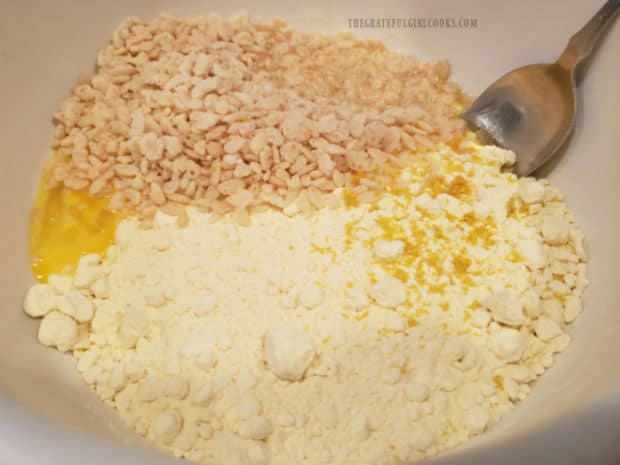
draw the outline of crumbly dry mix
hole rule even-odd
[[[528,394],[532,385],[570,341],[566,328],[581,312],[581,296],[587,284],[584,241],[560,193],[546,181],[516,177],[507,170],[514,161],[514,153],[476,144],[457,120],[460,91],[448,82],[445,64],[432,67],[389,52],[378,45],[297,33],[276,22],[267,26],[244,19],[183,21],[164,17],[150,22],[131,20],[115,34],[113,44],[100,54],[98,75],[80,85],[60,112],[55,181],[96,194],[111,184],[114,206],[132,203],[134,211],[153,219],[148,223],[129,216],[116,228],[115,243],[104,255],[85,255],[73,276],[53,276],[29,289],[23,305],[27,315],[42,318],[37,337],[42,344],[73,352],[79,372],[104,401],[115,407],[131,428],[179,456],[214,465],[369,464],[401,463],[431,456],[485,431]],[[257,209],[263,203],[276,209]]]
[[[388,161],[396,162],[402,154],[463,136],[465,127],[459,116],[464,98],[456,85],[447,80],[451,69],[445,60],[433,66],[386,50],[380,43],[359,41],[345,35],[334,38],[292,31],[281,21],[264,23],[241,17],[225,20],[215,17],[193,20],[162,17],[149,21],[129,19],[114,33],[112,43],[98,54],[96,75],[82,78],[55,115],[57,161],[51,181],[76,189],[88,189],[94,196],[113,189],[112,207],[135,209],[149,217],[157,206],[185,218],[179,205],[192,205],[220,213],[235,210],[237,220],[246,224],[248,207],[264,204],[284,208],[301,196],[304,209],[322,206],[321,193],[352,184],[351,173],[375,171]]]
[[[254,214],[251,227],[240,228],[227,217],[214,223],[214,215],[190,210],[187,228],[179,228],[173,217],[157,213],[153,229],[142,229],[135,218],[123,221],[105,258],[90,254],[80,261],[75,277],[54,276],[30,289],[25,302],[26,313],[42,318],[38,340],[63,351],[72,350],[84,379],[123,416],[128,425],[157,444],[189,459],[220,465],[315,463],[358,464],[399,463],[431,456],[484,431],[530,392],[531,385],[553,362],[553,355],[570,343],[565,328],[581,312],[581,295],[586,284],[583,241],[558,191],[542,180],[520,179],[499,169],[515,160],[512,152],[466,144],[463,155],[445,148],[418,156],[375,203],[357,205],[353,196],[336,191],[332,194],[341,206],[308,216],[270,211]]]

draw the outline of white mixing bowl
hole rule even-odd
[[[79,74],[92,71],[97,50],[104,45],[121,19],[131,15],[151,17],[163,12],[180,15],[231,14],[246,10],[252,15],[265,17],[282,16],[297,28],[331,33],[348,29],[347,17],[449,17],[477,19],[476,29],[392,29],[352,30],[357,35],[377,37],[392,47],[430,60],[445,56],[453,62],[454,78],[474,95],[502,73],[518,65],[554,60],[570,35],[588,19],[604,0],[524,0],[518,1],[474,0],[392,0],[371,5],[364,2],[323,0],[262,1],[245,5],[239,0],[189,0],[178,2],[162,0],[52,1],[3,1],[0,22],[0,130],[1,137],[0,208],[3,229],[0,244],[0,303],[0,464],[177,464],[170,456],[137,446],[140,441],[123,427],[115,413],[103,405],[79,377],[71,357],[36,344],[36,322],[29,319],[19,310],[25,290],[32,282],[27,256],[27,218],[42,163],[49,152],[52,130],[51,117]],[[587,290],[584,312],[571,329],[572,343],[535,387],[531,395],[493,429],[471,443],[433,461],[438,464],[561,464],[620,464],[620,288],[620,244],[617,232],[620,228],[620,90],[620,23],[607,32],[581,86],[576,127],[563,155],[555,164],[550,178],[566,193],[569,203],[589,241],[591,287]]]

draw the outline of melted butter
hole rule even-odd
[[[29,250],[32,270],[37,280],[44,283],[51,274],[70,274],[74,272],[79,258],[85,254],[92,253],[102,254],[113,242],[115,229],[121,217],[108,210],[108,197],[94,198],[85,191],[75,191],[61,186],[53,188],[47,188],[47,175],[44,174],[30,215]]]
[[[501,391],[504,389],[503,382],[503,377],[499,375],[495,375],[494,377],[493,375],[493,382],[496,388]]]
[[[356,194],[352,191],[348,189],[344,189],[342,193],[344,203],[345,207],[349,208],[354,207],[358,207],[359,205],[359,200]]]
[[[311,250],[312,252],[324,255],[330,255],[331,257],[331,261],[335,263],[336,257],[336,251],[332,248],[328,246],[324,247],[319,246],[313,242],[309,245],[311,246]]]

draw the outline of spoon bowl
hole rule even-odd
[[[526,175],[534,171],[547,161],[559,148],[572,130],[576,106],[575,85],[572,73],[555,63],[547,65],[531,65],[519,68],[503,76],[482,93],[463,115],[464,119],[493,139],[496,143],[517,153],[515,172],[519,175]]]
[[[483,137],[492,139],[495,143],[516,153],[515,173],[520,176],[529,175],[540,167],[556,153],[573,128],[576,108],[576,71],[581,62],[590,55],[601,32],[620,8],[620,0],[609,0],[585,26],[571,38],[564,52],[556,63],[530,65],[515,69],[501,77],[485,90],[462,115],[465,120],[480,131]]]

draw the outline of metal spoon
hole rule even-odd
[[[620,0],[608,0],[586,25],[570,39],[566,48],[558,60],[552,64],[537,64],[518,68],[504,75],[484,91],[463,114],[463,118],[501,146],[515,152],[517,156],[515,171],[520,176],[529,175],[547,161],[559,148],[572,130],[576,104],[575,94],[576,90],[575,73],[580,63],[590,55],[601,32],[620,8]]]

